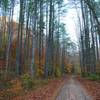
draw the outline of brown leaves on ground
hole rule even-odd
[[[5,80],[4,84],[9,82],[11,85],[12,86],[8,85],[8,87],[0,90],[0,100],[10,100],[10,96],[11,97],[15,95],[20,94],[22,91],[23,93],[22,85],[21,87],[21,83],[17,78],[16,80],[6,81]],[[2,82],[2,84],[3,84],[3,83]]]
[[[11,83],[13,84],[11,88],[7,90],[10,92],[15,93],[13,94],[18,94],[18,92],[22,90],[21,83],[19,80],[12,80]]]
[[[53,100],[55,96],[56,96],[58,91],[60,88],[65,82],[67,78],[65,79],[66,78],[62,78],[60,79],[50,79],[47,85],[43,86],[42,87],[27,93],[26,95],[16,97],[11,99],[12,100]]]
[[[94,99],[95,100],[100,100],[100,81],[93,81],[86,79],[77,77],[79,78],[77,78],[79,81],[88,92]]]

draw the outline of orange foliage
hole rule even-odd
[[[70,64],[67,64],[67,69],[68,73],[71,73],[72,71],[72,64],[68,63]]]
[[[37,76],[43,76],[44,72],[43,69],[44,71],[45,59],[45,51],[44,47],[41,51],[41,56],[39,58],[39,49],[37,47],[35,50],[35,65],[37,68]]]
[[[66,71],[69,73],[71,73],[73,68],[73,66],[67,58],[66,58],[64,62],[66,67]]]

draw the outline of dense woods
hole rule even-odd
[[[90,76],[89,78],[100,80],[100,6],[100,0],[67,0],[68,4],[65,3],[65,0],[0,0],[0,84],[2,89],[2,84],[3,84],[15,79],[16,79],[20,84],[22,80],[22,86],[26,88],[32,88],[32,84],[38,84],[33,82],[37,82],[37,79],[43,80],[43,84],[45,84],[46,79],[52,78],[61,77],[66,75],[75,73],[75,70],[80,69],[80,72],[75,74],[81,74],[83,76]],[[68,32],[67,31],[65,23],[61,20],[64,18],[64,14],[67,13],[67,6],[73,7],[70,9],[76,9],[77,17],[76,27],[76,32],[78,43],[72,40]],[[78,58],[79,61],[77,62],[79,66],[74,66],[75,62],[72,59],[76,60]]]
[[[11,76],[18,76],[26,74],[28,74],[32,77],[43,77],[47,78],[49,76],[59,76],[63,75],[67,66],[67,52],[68,48],[73,46],[73,42],[71,41],[69,36],[67,32],[66,31],[64,23],[60,22],[62,21],[60,20],[66,9],[63,4],[63,0],[13,0],[2,0],[0,3],[0,9],[1,13],[0,22],[0,42],[1,40],[0,47],[0,61],[4,63],[0,65],[1,69],[1,75],[3,72],[4,78],[6,78],[10,75]],[[19,14],[15,14],[16,6],[19,6]],[[15,22],[15,15],[18,17],[18,21]]]

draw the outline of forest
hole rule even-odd
[[[100,95],[99,97],[100,89],[100,0],[0,0],[0,100],[24,100],[22,99],[29,100],[67,100],[65,99],[55,99],[51,98],[55,93],[55,91],[66,83],[67,85],[70,78],[74,81],[73,75],[75,76],[75,80],[77,80],[83,87],[88,89],[92,91],[89,95],[95,94],[94,99],[92,100],[100,100]],[[68,11],[68,7],[75,8],[77,16],[76,30],[77,38],[78,42],[73,41],[70,36],[66,28],[66,24],[62,20]],[[35,95],[29,99],[21,98],[20,94],[21,95],[26,94],[31,91],[33,91],[32,95]],[[47,86],[47,88],[45,89],[38,90],[38,87],[42,88],[42,86]],[[43,95],[41,91],[44,91],[46,95],[42,96]],[[73,61],[72,59],[78,59],[78,61]],[[80,99],[70,99],[73,100],[82,100]],[[49,93],[45,91],[48,88]],[[39,92],[35,92],[36,89]],[[87,99],[81,99],[84,100],[89,100]],[[91,90],[91,86],[93,89]],[[47,95],[52,94],[49,96]],[[67,1],[67,3],[64,2]],[[77,63],[77,65],[74,64]],[[37,96],[37,98],[34,97]]]

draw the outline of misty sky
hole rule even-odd
[[[72,6],[74,6],[69,4],[70,5],[66,6],[67,11],[64,17],[61,18],[61,21],[66,24],[66,30],[69,34],[69,36],[70,36],[72,41],[75,42],[77,42],[77,36],[76,33],[77,35],[76,30],[76,26],[77,28],[76,24],[78,23],[77,20],[77,14],[76,9],[71,7]],[[18,13],[19,15],[19,5],[18,5],[15,7],[14,18],[15,21],[18,20],[18,15],[19,17]],[[64,2],[65,4],[70,3],[70,0],[68,1],[69,0],[64,0]]]
[[[67,7],[66,5],[67,11],[65,15],[66,16],[62,18],[62,23],[63,21],[66,25],[66,30],[69,34],[73,42],[78,42],[77,35],[78,37],[78,34],[76,30],[78,27],[77,28],[78,23],[78,19],[77,15],[78,13],[80,17],[81,15],[81,11],[79,7],[77,10],[72,6],[76,6],[72,3],[71,4],[71,0],[64,0],[65,2],[65,4],[69,4]],[[77,11],[78,11],[78,12],[77,13]]]

